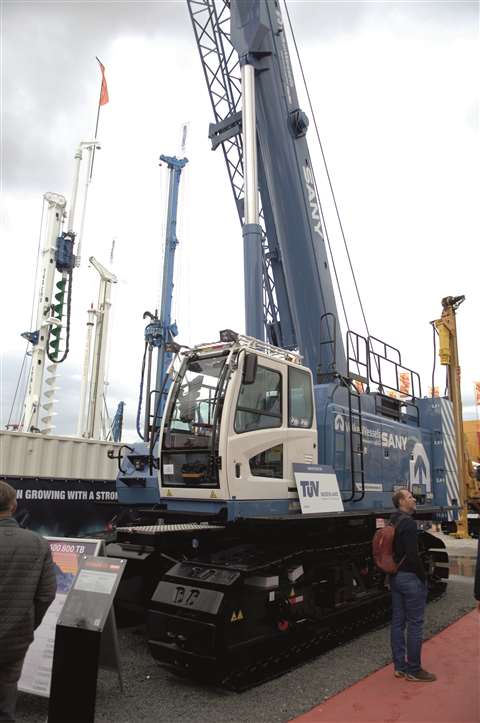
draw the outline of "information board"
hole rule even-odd
[[[51,677],[56,626],[68,595],[80,567],[80,563],[85,555],[98,555],[103,544],[102,540],[70,538],[46,537],[51,549],[57,581],[57,593],[54,601],[48,610],[41,624],[35,632],[33,641],[28,650],[18,686],[19,690],[44,697],[48,697],[50,693]]]
[[[344,508],[340,492],[337,478],[333,467],[324,465],[293,464],[293,468],[302,514],[315,513],[339,512],[344,511]]]
[[[103,557],[85,556],[81,562],[81,568],[71,587],[69,595],[58,620],[59,625],[102,631],[112,606],[115,594],[126,564],[125,560]]]
[[[81,567],[70,590],[57,624],[54,652],[52,678],[48,717],[49,723],[94,723],[98,668],[106,664],[117,669],[121,689],[123,689],[120,667],[120,661],[113,606],[114,598],[126,564],[126,560],[103,557],[83,556]]]

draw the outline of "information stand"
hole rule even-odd
[[[41,624],[35,632],[34,639],[28,650],[23,667],[18,687],[20,691],[49,698],[56,626],[66,600],[80,566],[81,561],[85,555],[96,555],[102,552],[103,541],[95,539],[89,539],[46,537],[45,539],[49,542],[56,574],[57,584],[57,592],[55,600],[49,608]]]
[[[126,564],[126,560],[114,560],[110,558],[86,556],[76,577],[63,608],[57,624],[48,717],[48,723],[94,723],[98,667],[101,660],[102,634],[105,630],[103,651],[119,671],[118,645],[112,607],[115,595]]]

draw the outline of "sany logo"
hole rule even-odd
[[[423,445],[421,442],[416,442],[411,453],[410,470],[410,479],[411,483],[415,483],[426,484],[427,492],[431,492],[431,476],[430,463],[427,454]]]
[[[314,178],[312,170],[308,165],[303,166],[304,177],[306,182],[306,186],[308,194],[308,200],[311,211],[311,216],[314,223],[314,231],[320,235],[323,239],[322,233],[322,229],[320,217],[319,206],[315,190]]]
[[[365,444],[372,444],[386,448],[393,448],[406,451],[408,436],[396,434],[363,424],[361,428],[358,422],[353,420],[353,432],[357,434],[362,433],[363,439]],[[340,414],[336,414],[334,421],[334,430],[341,432],[350,431],[350,423]]]

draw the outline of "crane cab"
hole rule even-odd
[[[223,512],[227,519],[285,513],[298,508],[298,498],[292,468],[293,463],[317,463],[317,433],[313,393],[313,382],[310,370],[302,365],[299,355],[250,338],[230,333],[227,341],[212,345],[195,347],[184,355],[183,362],[171,388],[161,431],[161,449],[159,479],[160,497],[170,511],[207,511],[213,514]]]

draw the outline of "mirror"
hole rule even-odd
[[[246,353],[245,355],[242,378],[242,383],[245,385],[253,384],[256,379],[257,363],[258,359],[256,354]]]

